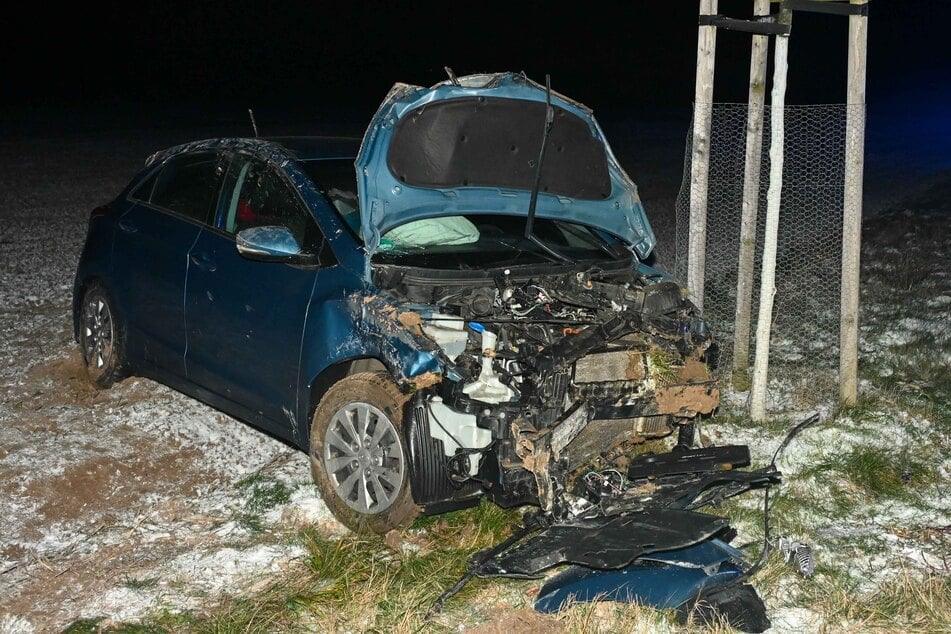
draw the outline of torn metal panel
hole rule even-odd
[[[512,429],[515,440],[515,454],[521,461],[521,466],[533,475],[535,479],[539,504],[543,510],[547,512],[551,511],[554,501],[554,490],[551,483],[550,470],[552,453],[551,448],[551,437],[549,429],[537,430],[522,418],[512,422]]]
[[[566,448],[588,424],[592,417],[592,409],[588,406],[584,404],[580,404],[553,427],[549,443],[554,457],[556,459],[560,458]]]
[[[439,383],[444,365],[440,358],[441,354],[437,345],[425,335],[420,327],[421,320],[417,312],[410,310],[400,310],[395,302],[382,295],[365,296],[355,293],[349,298],[350,309],[354,315],[356,324],[365,341],[372,341],[378,346],[379,352],[387,366],[399,371],[398,377],[405,380],[418,390]]]

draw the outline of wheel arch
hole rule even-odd
[[[306,409],[306,419],[300,428],[304,435],[300,440],[302,447],[308,447],[310,442],[310,428],[314,413],[321,399],[330,387],[345,377],[355,374],[366,372],[384,372],[392,378],[393,374],[390,368],[379,358],[372,356],[360,356],[336,362],[322,370],[309,383],[308,399]]]
[[[72,302],[73,338],[75,342],[79,342],[80,316],[80,312],[82,304],[82,300],[90,286],[97,283],[106,288],[102,278],[96,275],[88,275],[81,278],[77,277],[74,283]],[[113,298],[113,306],[115,303]]]

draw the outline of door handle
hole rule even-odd
[[[118,223],[119,228],[123,231],[127,233],[134,233],[138,231],[138,229],[134,223],[130,220],[125,218],[121,218]]]
[[[213,272],[217,269],[214,261],[209,258],[205,253],[194,253],[189,256],[192,263],[198,268],[206,271]]]

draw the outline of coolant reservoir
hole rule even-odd
[[[430,435],[434,438],[442,441],[445,455],[449,457],[455,456],[457,448],[472,449],[481,449],[486,447],[492,442],[492,435],[490,430],[477,427],[476,422],[476,416],[456,411],[448,407],[439,396],[432,396],[428,402],[430,421]],[[475,454],[470,457],[470,476],[475,476],[478,472],[482,458],[482,454]]]
[[[454,361],[465,349],[468,339],[468,333],[465,327],[465,320],[461,317],[449,314],[432,313],[423,315],[423,321],[421,325],[423,332],[437,343],[450,359]]]
[[[469,325],[477,332],[481,332],[483,353],[481,373],[477,379],[463,387],[463,392],[472,398],[488,403],[498,403],[511,400],[514,395],[514,391],[506,385],[502,384],[497,373],[493,371],[492,363],[496,346],[496,335],[474,321]]]

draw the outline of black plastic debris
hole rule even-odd
[[[637,456],[630,463],[628,469],[628,478],[634,480],[643,478],[677,474],[698,473],[708,471],[722,471],[750,465],[750,454],[747,446],[729,445],[724,446],[676,451],[668,453]]]
[[[752,586],[744,583],[734,583],[701,595],[692,601],[688,601],[679,607],[676,612],[678,622],[682,624],[692,623],[713,627],[719,626],[724,622],[733,628],[744,632],[761,633],[772,627],[767,615],[764,603]]]
[[[614,468],[602,474],[592,470],[577,481],[574,494],[559,487],[559,501],[551,512],[526,515],[525,525],[502,543],[474,555],[464,576],[438,599],[429,613],[437,612],[474,577],[538,578],[549,569],[566,564],[570,566],[548,579],[541,589],[535,608],[542,612],[555,612],[572,603],[601,600],[635,602],[661,609],[675,608],[681,621],[713,625],[723,623],[745,632],[762,632],[770,627],[763,602],[747,581],[759,570],[772,543],[768,531],[769,488],[781,481],[775,462],[794,436],[820,419],[816,414],[793,427],[764,469],[742,470],[750,461],[748,446],[730,446],[696,449],[677,448],[669,453],[631,458],[625,478]],[[696,511],[753,488],[764,488],[764,549],[754,565],[727,543],[736,534],[725,518]],[[799,542],[785,541],[779,546],[787,560],[807,575],[814,571],[811,549]]]
[[[552,567],[562,564],[576,564],[598,569],[617,569],[628,565],[637,558],[649,553],[683,548],[698,543],[728,528],[728,519],[689,511],[669,509],[650,509],[637,513],[554,524],[522,543],[484,563],[477,572],[477,576],[503,576],[534,577]]]

